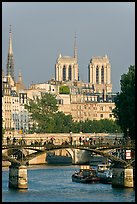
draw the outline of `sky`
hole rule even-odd
[[[6,75],[6,67],[9,42],[9,29],[11,24],[12,34],[12,43],[14,58],[14,71],[16,80],[18,80],[19,71],[21,71],[24,84],[28,88],[33,83],[47,83],[51,78],[55,78],[55,64],[60,52],[62,56],[73,56],[74,52],[74,38],[76,32],[76,38],[78,53],[78,60],[80,81],[88,82],[88,66],[92,58],[98,56],[105,56],[107,53],[111,66],[111,79],[113,92],[120,92],[120,83],[121,75],[127,73],[130,65],[135,65],[135,2],[2,2],[2,69]]]

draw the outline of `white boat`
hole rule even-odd
[[[97,169],[97,177],[100,178],[100,182],[103,183],[112,183],[112,170],[110,166],[111,165],[103,164],[98,164]]]

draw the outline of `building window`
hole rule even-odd
[[[104,66],[102,66],[101,71],[101,83],[104,84]]]
[[[100,114],[100,118],[103,118],[103,114]]]
[[[98,85],[99,81],[99,68],[97,64],[96,71],[96,82]]]
[[[112,118],[112,114],[109,114],[109,118]]]
[[[64,64],[63,69],[63,81],[66,81],[66,66]]]
[[[69,65],[68,74],[68,80],[72,80],[72,69],[71,65]]]
[[[100,110],[103,111],[103,107],[100,107]]]

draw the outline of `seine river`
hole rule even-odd
[[[111,184],[103,184],[99,183],[93,184],[84,184],[80,183],[72,182],[71,176],[75,171],[79,169],[79,165],[61,166],[37,165],[33,166],[28,166],[28,190],[14,190],[8,188],[8,179],[9,173],[8,168],[2,168],[2,201],[5,202],[135,202],[135,189],[131,188],[112,188]]]

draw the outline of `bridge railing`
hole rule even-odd
[[[103,145],[121,145],[125,146],[126,145],[131,146],[135,145],[135,141],[133,140],[127,141],[124,139],[120,139],[114,138],[116,139],[106,138],[101,137],[103,138],[98,137],[100,138],[94,138],[82,139],[77,138],[77,139],[70,140],[70,138],[64,139],[65,140],[59,139],[41,140],[30,141],[23,139],[8,140],[3,143],[2,145],[24,145],[22,144],[33,146],[40,146],[53,144],[56,145],[62,145],[66,144],[77,145],[86,145],[84,146],[96,145],[94,146],[98,145],[102,146]]]

